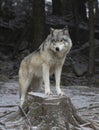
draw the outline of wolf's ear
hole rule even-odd
[[[50,28],[50,33],[53,37],[54,31],[54,29],[52,28]]]
[[[69,37],[69,33],[67,25],[64,29],[63,27],[63,33],[64,35],[68,35]]]

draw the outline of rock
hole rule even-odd
[[[88,65],[83,63],[75,62],[77,63],[73,64],[73,69],[75,73],[77,76],[81,76],[86,73],[88,69]]]

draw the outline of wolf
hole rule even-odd
[[[64,95],[60,87],[60,83],[62,68],[63,65],[66,57],[70,50],[72,46],[72,42],[70,37],[69,34],[68,29],[55,29],[51,28],[50,33],[47,37],[46,39],[37,50],[32,53],[24,58],[21,63],[19,71],[19,76],[20,94],[20,107],[22,107],[25,100],[25,97],[27,92],[29,88],[29,87],[33,87],[35,92],[36,91],[39,90],[40,87],[42,87],[42,83],[44,83],[45,90],[45,94],[49,95],[53,93],[51,91],[50,88],[50,75],[55,74],[56,86],[56,90],[59,96],[60,95]]]

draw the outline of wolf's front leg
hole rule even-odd
[[[51,94],[50,87],[50,80],[49,67],[47,64],[43,64],[43,77],[45,89],[45,94],[50,95]]]
[[[56,88],[58,95],[59,95],[63,96],[64,94],[61,90],[60,85],[61,73],[62,69],[62,65],[57,67],[56,66],[55,72],[55,76],[56,84]]]

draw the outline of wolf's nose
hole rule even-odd
[[[59,49],[60,48],[56,47],[56,51],[59,51]]]

